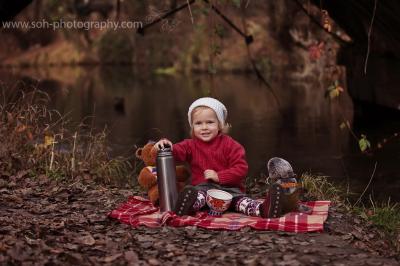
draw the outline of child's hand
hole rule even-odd
[[[165,149],[163,148],[167,145],[169,145],[171,149],[171,151],[173,146],[172,142],[167,139],[164,138],[164,139],[159,140],[158,142],[154,144],[154,150],[155,148],[157,152],[158,151],[161,149]]]
[[[213,181],[216,183],[220,182],[219,181],[218,175],[216,171],[208,169],[204,171],[204,175],[205,179]]]

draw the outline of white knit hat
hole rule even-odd
[[[204,97],[198,99],[191,104],[188,111],[188,120],[191,127],[192,127],[192,112],[196,107],[203,106],[211,108],[216,114],[219,121],[222,127],[225,126],[225,121],[227,117],[227,110],[225,106],[221,102],[216,99],[209,97]]]

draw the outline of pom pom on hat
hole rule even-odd
[[[192,111],[196,108],[202,106],[208,107],[212,109],[215,112],[220,124],[225,127],[225,121],[227,117],[227,110],[225,106],[221,102],[216,99],[209,97],[204,97],[198,99],[191,104],[188,111],[188,120],[191,127],[192,127]]]

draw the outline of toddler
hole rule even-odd
[[[213,98],[205,97],[196,100],[190,106],[188,112],[188,119],[191,129],[191,139],[187,139],[175,144],[166,139],[162,139],[153,146],[158,150],[164,148],[164,145],[170,145],[176,161],[189,163],[192,173],[191,186],[186,186],[179,196],[174,211],[179,216],[193,214],[206,205],[206,194],[208,189],[219,189],[230,193],[233,197],[229,210],[243,213],[250,216],[259,216],[265,218],[279,217],[289,210],[284,210],[282,198],[283,187],[277,183],[273,184],[263,202],[254,200],[245,194],[244,181],[248,171],[248,165],[245,159],[245,151],[242,145],[226,134],[228,127],[226,123],[227,109],[221,102]],[[276,171],[276,167],[267,170],[273,173],[274,177],[294,177],[293,172],[289,163],[279,158],[274,158],[274,163],[269,162],[268,166],[286,162],[285,167]]]

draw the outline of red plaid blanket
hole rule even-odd
[[[312,208],[312,212],[308,214],[293,212],[279,218],[265,219],[258,217],[251,217],[243,214],[230,212],[224,214],[220,217],[209,216],[206,211],[199,212],[194,216],[186,216],[180,217],[171,212],[160,212],[158,207],[156,207],[148,200],[138,196],[129,197],[128,201],[122,204],[116,209],[109,213],[109,217],[117,219],[124,223],[129,224],[134,227],[142,225],[150,227],[159,227],[165,225],[177,227],[188,226],[194,226],[209,229],[238,230],[247,226],[259,230],[275,230],[291,232],[300,232],[323,231],[323,224],[327,218],[330,201],[317,201],[303,203]]]

